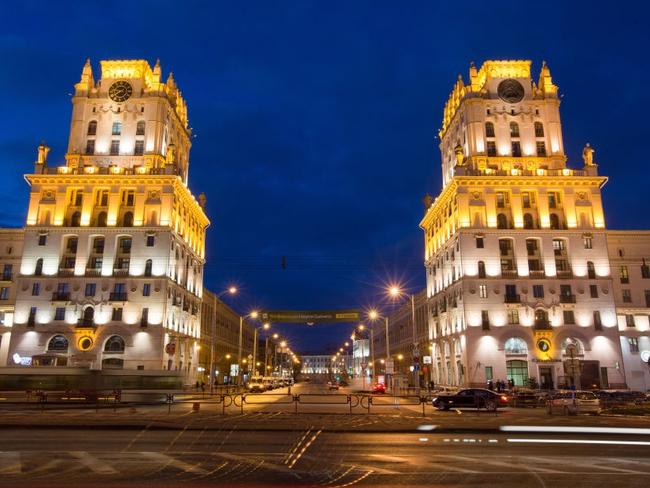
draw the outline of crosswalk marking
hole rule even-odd
[[[165,464],[165,466],[172,466],[182,470],[188,472],[195,474],[205,474],[207,471],[197,466],[189,464],[185,462],[172,457],[162,453],[154,452],[140,452],[141,455],[148,458]]]

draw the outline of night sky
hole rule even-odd
[[[430,1],[317,1],[157,2],[13,2],[0,12],[0,78],[2,126],[0,133],[0,163],[4,171],[0,225],[22,226],[29,194],[22,175],[31,171],[40,139],[51,145],[50,164],[63,164],[70,118],[70,96],[87,56],[99,78],[99,59],[160,58],[165,79],[171,69],[188,103],[189,117],[195,136],[190,157],[190,189],[207,194],[207,211],[212,223],[208,233],[206,287],[218,292],[234,281],[242,292],[232,303],[237,309],[306,309],[390,306],[382,299],[384,284],[398,280],[413,292],[424,287],[422,236],[418,224],[423,212],[421,197],[426,193],[437,194],[442,184],[436,136],[446,99],[459,72],[467,79],[468,63],[494,59],[532,59],[535,80],[542,60],[546,60],[563,97],[561,111],[569,166],[582,167],[581,150],[587,141],[594,146],[601,173],[611,177],[603,195],[609,228],[650,228],[647,156],[650,67],[646,3],[583,2],[451,2],[445,7]],[[350,333],[351,325],[282,326],[297,351],[318,351],[341,343]]]

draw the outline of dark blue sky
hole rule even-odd
[[[300,308],[362,307],[379,302],[384,282],[400,279],[415,291],[424,286],[422,237],[417,225],[422,214],[421,196],[441,189],[439,157],[435,136],[440,125],[442,109],[458,73],[466,77],[469,62],[490,59],[533,59],[536,78],[541,61],[546,59],[561,93],[564,136],[570,165],[581,166],[580,151],[587,140],[595,149],[601,172],[612,177],[605,190],[605,209],[610,228],[649,228],[646,149],[649,66],[647,56],[649,46],[646,3],[562,2],[479,2],[354,1],[158,2],[14,2],[0,12],[0,82],[1,104],[0,159],[4,174],[0,224],[22,226],[27,204],[27,186],[21,176],[31,170],[41,138],[52,147],[51,162],[63,162],[70,117],[69,97],[86,57],[91,57],[97,77],[99,59],[160,58],[165,76],[171,69],[188,102],[190,123],[196,135],[191,154],[190,185],[195,195],[204,190],[208,196],[209,232],[205,285],[218,291],[234,280],[243,288],[235,307]],[[308,332],[299,326],[282,327],[299,351],[342,342],[349,334],[350,326],[320,326]],[[287,256],[287,270],[281,270],[281,256]]]

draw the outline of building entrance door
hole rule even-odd
[[[586,389],[596,389],[601,388],[599,361],[593,360],[587,360],[583,361],[580,361],[580,387]]]
[[[541,389],[553,389],[554,387],[553,382],[553,378],[552,367],[546,366],[539,366],[539,384]]]

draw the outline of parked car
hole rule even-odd
[[[266,387],[264,383],[262,378],[251,378],[247,385],[247,390],[252,393],[260,393],[265,391]]]
[[[451,408],[483,408],[489,411],[496,411],[499,407],[504,407],[508,405],[509,399],[507,395],[498,393],[487,389],[477,388],[470,388],[466,389],[462,389],[452,394],[440,394],[432,399],[432,405],[439,410],[448,410]]]
[[[531,407],[536,408],[539,404],[538,397],[534,391],[529,389],[519,389],[512,392],[508,395],[510,402],[510,406],[515,407]]]
[[[385,384],[381,383],[376,383],[372,385],[372,390],[371,390],[373,394],[382,394],[386,393],[386,388]]]
[[[335,381],[330,381],[327,383],[329,391],[330,390],[338,390],[339,388],[339,384]]]
[[[565,415],[575,415],[581,413],[588,413],[596,415],[600,414],[601,408],[601,403],[599,399],[593,392],[580,390],[574,391],[560,391],[549,398],[547,405],[547,410],[549,415],[556,413],[561,413]]]

